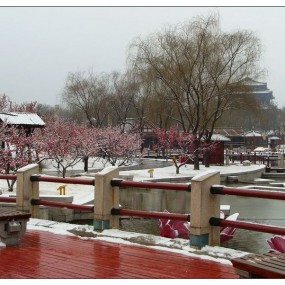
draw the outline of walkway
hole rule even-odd
[[[23,278],[107,278],[158,278],[162,279],[167,278],[205,278],[209,279],[224,278],[238,278],[232,266],[199,258],[195,258],[175,253],[134,245],[119,244],[93,239],[83,239],[76,236],[71,236],[56,234],[50,232],[37,230],[28,230],[22,238],[19,246],[13,247],[0,247],[0,278],[18,279]]]

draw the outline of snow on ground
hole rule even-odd
[[[56,234],[75,235],[88,239],[100,239],[111,242],[120,243],[135,244],[141,246],[150,246],[162,250],[175,252],[190,256],[194,256],[228,264],[232,264],[229,259],[247,254],[248,253],[221,247],[213,247],[205,246],[200,251],[189,247],[189,241],[184,239],[171,239],[147,234],[143,234],[112,229],[100,232],[94,231],[92,226],[88,225],[77,225],[37,219],[30,219],[27,225],[27,230],[44,230],[52,232]],[[175,174],[175,165],[163,168],[155,168],[153,174],[153,179],[161,178],[184,177],[191,177],[202,174],[206,171],[218,171],[222,174],[231,173],[245,172],[264,167],[264,165],[257,165],[245,166],[238,164],[227,166],[213,166],[206,168],[200,164],[200,170],[193,170],[193,165],[186,165],[180,168],[180,174]],[[86,185],[75,185],[69,184],[66,188],[66,195],[70,195],[74,197],[74,203],[85,203],[92,200],[94,196],[94,187]],[[40,195],[58,195],[57,187],[63,183],[54,183],[40,182]],[[135,181],[142,180],[147,180],[151,179],[147,169],[142,170],[120,171],[120,175],[133,175]],[[0,180],[0,190],[4,195],[15,194],[15,190],[12,193],[8,191],[6,180]],[[83,169],[83,164],[78,164],[74,169],[79,171]],[[82,171],[83,177],[91,177]],[[49,171],[55,171],[50,166]],[[13,188],[16,189],[16,184]]]
[[[150,177],[150,173],[148,173],[148,169],[136,170],[125,171],[121,171],[120,174],[127,175],[134,175],[134,181],[149,180],[153,179],[170,178],[191,178],[197,175],[199,175],[207,171],[217,171],[221,174],[228,174],[230,175],[245,172],[253,171],[258,169],[262,169],[266,166],[262,164],[253,164],[249,166],[244,166],[241,164],[232,164],[228,166],[215,166],[205,167],[204,165],[200,165],[199,170],[194,170],[194,165],[186,164],[179,169],[179,174],[176,174],[176,170],[175,165],[162,168],[154,168],[153,174],[153,178]]]

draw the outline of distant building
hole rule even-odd
[[[249,78],[248,78],[244,80],[244,85],[250,88],[250,91],[247,93],[254,95],[255,98],[264,105],[269,105],[271,100],[273,100],[274,99],[273,92],[267,88],[267,83],[261,82],[256,81]]]
[[[215,144],[215,150],[210,152],[209,160],[209,164],[214,165],[224,165],[225,157],[224,159],[225,146],[227,142],[228,144],[231,140],[231,139],[223,135],[219,134],[213,134],[211,138],[212,143],[213,142],[217,142]]]
[[[224,143],[224,147],[227,148],[231,149],[234,148],[242,147],[245,145],[244,130],[241,128],[215,128],[213,133],[216,135],[222,135],[230,139],[230,141],[225,141]]]
[[[261,146],[265,146],[266,144],[266,136],[259,132],[253,130],[245,133],[245,143],[247,148],[254,149],[257,147]]]

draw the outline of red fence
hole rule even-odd
[[[211,186],[210,191],[212,194],[231,195],[244,196],[248,197],[263,198],[270,199],[285,200],[285,193],[283,192],[270,190],[270,191],[254,189],[246,189],[231,187],[229,187],[221,185],[217,186]]]
[[[193,227],[190,231],[197,230],[197,235],[204,234],[205,229],[228,226],[232,226],[237,228],[255,231],[260,231],[275,234],[285,235],[285,228],[239,221],[230,221],[217,218],[219,215],[220,205],[215,202],[216,195],[235,195],[260,198],[271,199],[285,200],[285,193],[277,191],[243,189],[216,185],[216,181],[220,179],[219,172],[208,173],[192,178],[191,183],[172,183],[146,182],[126,181],[113,177],[118,177],[118,170],[113,168],[110,172],[106,170],[99,174],[95,174],[95,179],[78,178],[66,178],[52,177],[43,175],[27,174],[29,185],[24,187],[22,191],[17,192],[17,199],[13,197],[0,197],[0,202],[16,202],[17,206],[26,207],[31,207],[29,212],[34,213],[33,207],[40,205],[44,205],[54,207],[62,207],[76,210],[89,211],[94,213],[94,229],[96,220],[106,228],[110,227],[106,221],[109,216],[113,217],[125,215],[130,216],[136,216],[150,218],[155,218],[172,219],[186,221],[190,221],[190,214],[184,214],[131,210],[118,207],[120,187],[131,187],[155,189],[173,190],[186,191],[191,192],[191,226]],[[38,198],[29,192],[34,182],[58,182],[70,184],[95,185],[95,180],[100,179],[96,182],[94,206],[86,205],[79,205],[68,203],[49,201]],[[17,175],[0,175],[0,179],[17,179]],[[23,200],[22,204],[18,204],[20,200]],[[27,181],[21,176],[22,181]],[[32,191],[38,191],[36,188]],[[30,204],[26,205],[28,200]]]
[[[0,174],[0,179],[15,180],[17,180],[17,175],[15,174]]]
[[[244,160],[248,160],[254,164],[258,164],[256,163],[267,165],[267,167],[274,166],[272,165],[278,164],[278,162],[279,159],[278,155],[274,155],[276,156],[259,154],[255,152],[253,154],[251,153],[238,153],[226,154],[226,156],[232,163],[236,162],[243,163]]]
[[[30,178],[32,182],[52,182],[61,183],[72,184],[91,185],[95,186],[95,179],[79,178],[68,178],[56,177],[41,175],[32,175]]]
[[[177,190],[186,191],[191,191],[191,184],[181,183],[174,183],[154,182],[146,182],[128,181],[117,179],[113,179],[115,180],[111,180],[111,186],[126,187],[149,188],[152,189]]]
[[[32,205],[43,205],[53,207],[66,208],[76,210],[93,212],[94,210],[94,206],[87,205],[83,205],[73,204],[61,202],[49,201],[42,199],[32,199],[31,202]]]
[[[121,208],[121,209],[112,208],[111,210],[111,214],[114,215],[120,215],[133,216],[149,218],[169,219],[175,220],[190,221],[190,215],[188,214],[180,214],[161,212],[144,211],[125,209]]]
[[[211,194],[232,195],[252,197],[270,199],[285,200],[285,193],[278,191],[255,190],[238,188],[228,187],[221,185],[214,185],[216,186],[211,186],[210,191]],[[227,226],[232,226],[237,228],[255,231],[270,233],[274,234],[285,235],[285,228],[281,227],[265,225],[247,222],[237,221],[231,221],[213,217],[209,221],[210,225],[222,227]],[[161,189],[170,190],[174,190],[191,191],[191,184],[163,183],[138,182],[117,180],[112,180],[110,184],[114,186],[129,187],[139,187]],[[173,214],[161,215],[164,213],[155,213],[151,214],[145,211],[139,211],[123,209],[112,209],[112,215],[125,215],[145,217],[164,218],[188,221],[190,221],[190,215],[181,215]],[[166,188],[163,188],[164,184]]]
[[[211,226],[227,227],[231,227],[248,230],[274,234],[279,235],[285,235],[285,228],[280,227],[254,223],[240,221],[236,221],[226,220],[218,218],[211,218],[209,222]]]

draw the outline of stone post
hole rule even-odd
[[[111,180],[114,178],[119,178],[119,172],[118,167],[111,166],[104,168],[101,172],[95,173],[94,209],[94,229],[97,230],[109,229],[111,227],[115,226],[116,222],[116,218],[119,218],[111,215],[111,208],[119,208],[119,201],[118,194],[119,190],[118,187],[111,187]]]
[[[220,183],[220,173],[216,171],[208,171],[200,175],[193,177],[191,181],[191,206],[190,213],[191,211],[190,228],[190,246],[199,249],[206,245],[215,246],[220,245],[220,228],[212,226],[208,223],[211,217],[220,217],[220,199],[219,195],[214,195],[210,193],[210,189],[212,185]]]
[[[39,182],[31,182],[30,176],[35,174],[39,174],[39,164],[30,164],[17,170],[17,175],[16,198],[16,209],[19,211],[30,213],[32,218],[39,218],[39,205],[32,205],[31,202],[32,199],[39,199]]]
[[[284,168],[284,154],[282,153],[278,153],[278,167],[280,168]]]
[[[230,152],[228,148],[226,150],[226,166],[229,166],[230,162],[229,164],[229,154]]]

